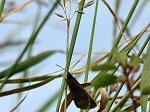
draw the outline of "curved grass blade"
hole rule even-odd
[[[107,2],[106,0],[102,0],[103,2],[107,7],[113,16],[116,23],[120,31],[121,31],[121,26],[120,28],[119,20],[117,16],[111,7]]]
[[[11,76],[15,74],[16,73],[21,72],[31,67],[36,65],[47,58],[55,53],[57,51],[46,51],[44,52],[43,52],[26,60],[18,64],[16,68],[10,75]],[[13,68],[11,67],[1,72],[0,73],[0,79],[6,77],[7,74],[10,70],[11,69]]]
[[[2,92],[0,92],[0,97],[6,96],[18,93],[30,90],[37,88],[44,85],[57,78],[59,77],[57,76],[55,77],[51,77],[41,82],[34,84],[32,84],[32,85],[19,88],[15,89]]]
[[[26,78],[12,79],[6,81],[6,84],[11,84],[24,83],[34,82],[41,81],[51,78],[56,78],[54,77],[58,78],[64,76],[61,74],[56,76],[49,75],[35,76],[37,77]],[[3,83],[4,80],[0,80],[0,83]]]

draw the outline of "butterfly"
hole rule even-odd
[[[67,83],[69,87],[71,95],[72,95],[74,102],[76,106],[77,107],[81,109],[90,109],[96,107],[96,103],[92,98],[86,91],[78,81],[73,77],[69,71],[67,71]]]

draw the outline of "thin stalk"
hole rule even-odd
[[[77,36],[80,23],[82,15],[81,13],[78,13],[77,16],[74,29],[73,32],[71,41],[69,51],[67,56],[66,65],[66,70],[68,70],[70,65],[71,60],[73,53],[76,40]],[[61,89],[59,98],[57,103],[56,112],[59,112],[61,102],[64,90],[66,86],[65,80],[67,75],[66,73],[63,79]],[[85,0],[82,0],[82,1],[79,6],[79,11],[83,11],[83,7],[85,2]]]
[[[140,50],[138,54],[138,56],[142,56],[141,55],[143,52],[145,48],[150,40],[150,33],[147,39],[146,39]]]
[[[97,13],[98,11],[98,6],[99,0],[97,0],[96,3],[95,9],[93,22],[91,34],[90,44],[89,49],[87,63],[85,74],[85,78],[84,81],[85,83],[88,82],[88,76],[90,68],[91,60],[92,50],[94,37],[96,24]],[[94,88],[93,98],[96,93],[96,90]],[[89,110],[90,109],[87,110],[83,112],[85,112],[88,112]],[[82,112],[84,111],[82,110],[79,111]]]
[[[113,20],[113,44],[115,42],[115,38],[117,33],[117,27],[114,17]],[[115,3],[115,11],[116,15],[118,15],[121,4],[121,0],[116,0]]]
[[[70,44],[70,14],[68,18],[67,19],[67,15],[66,12],[65,12],[67,20],[67,41],[66,52],[67,50],[66,55],[66,64],[67,62],[67,57],[69,52]],[[67,99],[67,86],[65,86],[66,90],[65,88],[65,99]],[[67,100],[65,100],[64,107],[64,112],[66,112],[66,108]],[[66,72],[66,74],[67,74],[67,73]],[[65,77],[64,76],[64,78],[65,78]]]
[[[121,83],[121,84],[118,89],[114,96],[113,95],[112,99],[108,105],[107,109],[106,107],[106,112],[109,112],[110,108],[111,110],[112,105],[116,99],[124,84]]]
[[[96,4],[94,16],[92,28],[91,36],[89,49],[88,56],[86,69],[85,76],[85,80],[84,81],[85,83],[88,82],[88,76],[91,62],[92,49],[93,45],[94,35],[95,33],[96,21],[98,9],[98,0],[96,2]]]
[[[131,16],[132,17],[135,10],[139,2],[139,0],[135,0],[135,1],[128,15],[122,28],[117,38],[116,39],[116,40],[113,47],[111,51],[112,52],[116,49],[123,35],[123,34],[125,31],[128,25],[130,20],[131,20]],[[109,60],[109,62],[111,58],[111,54]]]

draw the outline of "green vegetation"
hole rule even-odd
[[[18,1],[16,0],[10,1],[0,0],[0,32],[3,32],[3,24],[7,24],[6,27],[10,26],[9,19],[11,22],[11,16],[15,17],[18,14],[24,13],[32,11],[26,7],[33,5],[37,5],[36,14],[29,18],[34,18],[34,22],[32,22],[32,31],[27,41],[14,39],[6,38],[1,34],[4,39],[0,44],[0,49],[4,52],[10,52],[7,48],[19,47],[17,51],[19,54],[13,61],[13,63],[9,62],[9,65],[5,69],[0,71],[0,97],[2,97],[17,94],[17,103],[12,105],[15,107],[8,109],[12,112],[17,110],[20,111],[25,107],[18,108],[26,99],[30,93],[29,91],[44,86],[53,81],[62,79],[61,88],[51,96],[39,107],[34,109],[38,112],[45,112],[50,111],[55,102],[55,112],[64,112],[73,105],[70,105],[74,98],[68,89],[67,82],[67,71],[78,77],[82,75],[84,78],[84,83],[80,86],[84,87],[88,94],[90,94],[97,104],[97,108],[82,110],[80,109],[81,112],[95,111],[102,112],[126,112],[133,111],[135,112],[139,110],[143,112],[148,112],[148,106],[150,90],[150,70],[149,66],[150,60],[150,43],[149,45],[150,35],[149,31],[150,21],[144,26],[140,26],[140,31],[132,34],[132,28],[138,21],[141,15],[145,13],[145,9],[150,3],[146,0],[133,0],[130,9],[124,13],[127,13],[125,17],[120,16],[120,11],[126,9],[122,9],[123,5],[121,0],[113,0],[114,6],[109,2],[112,0],[77,0],[77,2],[70,0],[55,0],[51,1],[41,0],[26,0],[26,2],[22,2],[17,5]],[[62,36],[66,42],[66,49],[56,50],[57,49],[40,51],[34,55],[34,50],[36,45],[40,45],[40,41],[37,38],[41,36],[40,33],[48,23],[49,25],[50,17],[54,17],[58,18],[56,22],[63,22],[66,26],[64,29],[67,34]],[[97,27],[102,24],[96,21],[104,15],[100,13],[102,4],[106,9],[107,13],[110,12],[108,18],[112,18],[113,27],[110,27],[113,32],[110,38],[113,40],[110,52],[98,51],[94,52]],[[58,53],[65,56],[65,65],[64,70],[56,71],[54,76],[53,73],[38,74],[38,72],[34,70],[30,71],[32,67],[37,68],[43,61],[47,64],[44,67],[48,69],[51,66],[44,60],[55,57]],[[92,15],[90,31],[88,40],[84,35],[82,35],[84,39],[83,45],[85,42],[89,43],[87,53],[76,53],[75,49],[78,44],[78,39],[82,29],[80,28],[85,28],[85,34],[86,32],[86,27],[82,27],[82,20],[87,17]],[[83,62],[83,58],[86,59],[86,65],[80,66],[76,70],[72,70],[74,66],[78,67],[78,63]],[[9,86],[14,84],[18,87],[6,89],[5,86]],[[73,65],[74,59],[78,54],[78,61]],[[106,43],[104,40],[100,40],[99,45]],[[41,13],[44,8],[48,11],[44,14]],[[19,20],[16,18],[14,24],[19,24]],[[95,55],[99,57],[95,61],[92,60]],[[22,92],[26,92],[26,95],[22,98]],[[15,33],[12,27],[12,31],[9,36]],[[51,35],[54,40],[57,35]],[[29,25],[26,20],[23,24]],[[85,10],[92,11],[87,14]],[[98,33],[103,32],[100,28]],[[54,44],[58,47],[59,42]],[[35,72],[38,76],[33,76]],[[51,85],[55,87],[59,85]],[[136,94],[137,90],[140,94]],[[0,65],[3,66],[1,61]],[[24,48],[20,47],[24,45]],[[51,89],[50,92],[54,92]],[[76,96],[80,97],[80,94]],[[26,29],[25,28],[18,31]]]

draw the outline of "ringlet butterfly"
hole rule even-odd
[[[77,107],[81,109],[90,109],[96,107],[96,103],[93,99],[86,91],[78,81],[74,78],[70,72],[65,69],[63,70],[67,71],[67,77],[66,81],[69,87],[71,95],[72,95],[74,102],[76,106]],[[62,68],[63,69],[61,66],[57,65],[58,66]]]

